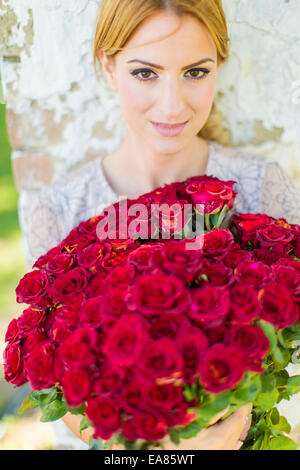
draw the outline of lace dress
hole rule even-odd
[[[102,212],[105,207],[119,200],[106,179],[101,164],[101,156],[74,170],[50,184],[46,185],[38,192],[22,192],[19,199],[19,219],[23,237],[23,243],[28,271],[37,258],[59,243],[78,223]],[[238,193],[236,200],[235,212],[255,213],[265,213],[274,217],[284,217],[290,223],[300,224],[300,192],[293,181],[278,163],[266,157],[255,155],[221,145],[209,140],[209,155],[206,174],[217,177],[222,180],[234,180],[238,183],[233,187]],[[79,449],[89,448],[69,430],[62,420],[54,423],[56,430],[56,448]],[[297,421],[300,425],[300,416]]]

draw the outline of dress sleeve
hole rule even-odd
[[[289,224],[300,224],[300,191],[292,179],[278,163],[274,161],[271,161],[266,164],[264,177],[262,183],[260,211],[261,212],[276,218],[285,218]]]
[[[24,191],[20,193],[19,200],[19,220],[22,233],[24,251],[27,269],[30,270],[37,259],[59,243],[68,234],[67,218],[64,209],[63,204],[60,204],[60,199],[51,187],[46,187],[39,191]]]

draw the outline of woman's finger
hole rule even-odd
[[[229,408],[229,405],[227,408],[221,411],[214,416],[209,423],[209,425],[213,425],[214,424],[218,421],[228,412]]]

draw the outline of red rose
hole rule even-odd
[[[152,269],[156,267],[167,274],[171,274],[180,278],[186,283],[191,282],[196,271],[201,267],[203,258],[200,250],[186,250],[186,240],[181,241],[171,241],[163,246],[164,247],[154,253],[151,260]]]
[[[20,344],[15,343],[11,343],[6,346],[4,353],[4,370],[5,380],[18,386],[25,384],[28,380],[22,357]]]
[[[121,266],[117,266],[106,276],[105,283],[106,287],[122,287],[126,288],[131,284],[134,279],[136,274],[136,270],[134,266],[131,264],[127,264],[129,265]]]
[[[145,398],[146,402],[153,408],[156,409],[168,410],[170,411],[174,409],[183,402],[185,401],[183,393],[183,389],[179,386],[170,383],[161,385],[154,384],[146,387]]]
[[[55,256],[51,257],[47,263],[45,265],[45,269],[49,272],[55,276],[57,276],[68,271],[74,267],[76,262],[76,258],[74,255],[66,253],[60,253]]]
[[[277,264],[272,266],[272,277],[274,281],[286,287],[291,291],[293,299],[297,302],[300,302],[300,273],[296,269],[291,266],[286,265],[282,265]]]
[[[236,283],[235,285],[231,287],[230,293],[231,305],[231,319],[235,322],[247,324],[259,317],[258,292],[251,286],[240,283]]]
[[[132,426],[136,431],[139,438],[150,441],[157,441],[161,439],[168,433],[166,421],[163,418],[160,413],[155,410],[151,409],[146,409],[142,410],[138,410],[133,416],[132,419]],[[124,436],[126,434],[126,430],[124,435],[124,428],[123,429]]]
[[[168,337],[171,339],[175,339],[179,334],[183,334],[189,330],[191,325],[189,319],[184,315],[180,314],[176,315],[168,314],[161,317],[157,317],[151,324],[150,331],[151,337],[154,339],[158,339],[162,337]]]
[[[244,357],[234,346],[227,346],[220,344],[218,344],[209,348],[203,358],[202,362],[200,363],[199,370],[200,379],[206,390],[207,391],[213,393],[219,393],[236,386],[242,378],[245,372]]]
[[[102,271],[102,272],[97,273],[89,279],[89,282],[85,290],[85,292],[88,297],[92,297],[101,295],[105,293],[106,291],[105,285],[107,273],[106,271]]]
[[[158,272],[159,273],[147,274],[141,275],[129,289],[129,293],[127,303],[129,309],[135,311],[149,315],[157,315],[170,313],[175,314],[186,312],[189,304],[190,297],[189,292],[185,287],[183,281],[177,277]]]
[[[224,258],[231,249],[234,242],[233,236],[229,230],[225,229],[214,229],[214,230],[205,234],[204,238],[203,253],[207,256],[213,257],[217,257],[220,259]]]
[[[101,214],[90,218],[91,219],[89,219],[78,224],[77,229],[78,233],[89,234],[94,234],[96,231],[97,225],[101,219],[102,217],[102,215]]]
[[[189,316],[194,320],[201,325],[209,326],[217,326],[221,324],[229,311],[230,303],[229,291],[226,288],[208,285],[205,285],[201,287],[193,289],[191,293],[192,297],[190,308]]]
[[[106,362],[104,366],[101,367],[99,380],[98,378],[94,384],[93,390],[97,395],[106,396],[112,395],[118,392],[122,389],[126,374],[125,370],[110,363]]]
[[[66,302],[71,299],[76,295],[84,291],[88,283],[88,273],[82,267],[77,267],[59,276],[54,282],[51,287],[51,294],[54,302]]]
[[[238,239],[242,249],[250,247],[249,244],[255,248],[258,246],[258,242],[256,238],[256,229],[262,227],[267,226],[275,221],[275,219],[264,214],[258,214],[245,213],[241,214],[234,214],[232,220],[234,226],[237,232]]]
[[[197,274],[194,278],[194,282],[195,282],[199,285],[204,285],[208,282],[211,286],[219,286],[223,287],[228,286],[234,282],[233,271],[232,269],[227,267],[220,263],[207,263],[203,268],[199,270]]]
[[[173,235],[177,233],[181,234],[184,227],[187,222],[185,218],[185,210],[184,206],[189,203],[187,200],[179,201],[175,199],[171,199],[169,200],[165,200],[159,204],[153,204],[151,213],[152,223],[154,223],[155,228],[157,228],[161,234],[165,234],[169,239]],[[150,225],[149,234],[152,227]]]
[[[89,328],[81,328],[77,330],[61,344],[57,351],[57,355],[60,360],[65,365],[67,369],[77,367],[79,368],[93,364],[95,361],[94,349],[97,343],[97,333],[95,329]]]
[[[184,364],[183,369],[184,381],[187,383],[194,383],[195,375],[197,371],[203,355],[208,346],[208,341],[204,333],[198,328],[194,328],[187,333],[180,335],[177,341],[179,348],[183,358]]]
[[[278,252],[268,249],[253,249],[250,254],[252,259],[254,262],[258,261],[262,262],[267,265],[270,266],[277,261],[282,258],[282,255]]]
[[[101,313],[104,318],[112,317],[114,318],[118,318],[127,313],[128,313],[127,302],[126,303],[127,290],[123,288],[111,287],[106,292],[103,296],[101,306]]]
[[[231,329],[229,333],[229,339],[241,352],[244,356],[245,363],[247,368],[255,372],[262,373],[264,370],[261,363],[263,358],[267,353],[270,347],[270,343],[260,326],[254,325],[245,325],[243,326],[238,326]]]
[[[45,267],[49,260],[61,253],[61,249],[60,245],[58,245],[49,250],[46,254],[39,257],[33,265],[32,268],[37,268],[41,269],[41,268]]]
[[[139,361],[139,372],[145,377],[151,380],[158,379],[175,380],[182,376],[182,371],[184,363],[178,347],[172,340],[164,337],[147,344],[144,348]],[[161,380],[156,383],[164,383],[166,380]]]
[[[63,320],[59,319],[56,319],[53,323],[49,331],[48,336],[53,342],[55,344],[59,346],[59,345],[72,335],[74,329]]]
[[[45,342],[47,338],[44,332],[39,332],[41,333],[33,332],[35,333],[30,333],[26,338],[22,348],[23,352],[24,359],[26,359],[31,353],[37,344],[41,342]]]
[[[8,326],[5,337],[5,342],[7,342],[11,343],[18,340],[19,333],[18,320],[14,318],[15,319],[12,319]]]
[[[256,230],[257,241],[258,239],[260,243],[260,248],[272,248],[272,251],[278,252],[282,255],[287,253],[292,247],[291,243],[294,238],[293,233],[288,229],[276,224],[272,224],[266,227],[260,228]]]
[[[263,319],[271,323],[279,328],[283,328],[295,324],[299,319],[299,306],[293,302],[291,292],[284,286],[275,282],[269,282],[258,292],[258,300],[261,312],[260,314]]]
[[[259,288],[262,284],[266,282],[270,279],[271,275],[270,267],[261,262],[252,262],[242,261],[237,267],[234,272],[236,280],[244,284],[249,285],[255,288]]]
[[[194,400],[188,403],[182,403],[178,406],[174,408],[171,412],[167,412],[163,413],[163,416],[166,422],[168,427],[181,426],[185,426],[195,419],[198,415],[195,413],[188,413],[188,408],[192,407],[197,405],[196,400]]]
[[[81,307],[79,313],[79,322],[80,326],[96,328],[100,326],[103,320],[103,316],[101,313],[101,305],[103,300],[103,296],[100,296],[88,299]]]
[[[148,334],[146,322],[140,315],[132,314],[125,314],[119,319],[109,331],[105,342],[103,346],[103,352],[107,357],[113,363],[119,366],[128,366],[134,364],[140,356],[142,350],[148,339]]]
[[[95,271],[98,266],[101,266],[103,260],[108,258],[110,254],[111,250],[111,245],[105,242],[95,242],[97,243],[92,243],[81,251],[78,255],[78,265],[82,267],[90,270]]]
[[[26,308],[23,312],[22,316],[19,317],[18,322],[19,330],[26,334],[35,330],[40,326],[43,321],[45,317],[44,313],[41,311],[36,309],[30,308]]]
[[[23,276],[18,285],[16,289],[16,299],[18,303],[25,303],[33,305],[39,305],[41,306],[48,305],[47,292],[48,287],[49,283],[47,275],[44,271],[40,270],[33,270]]]
[[[61,382],[62,382],[63,392],[66,399],[67,403],[70,407],[75,407],[79,406],[89,397],[90,387],[90,381],[88,373],[82,369],[73,369],[65,374]]]
[[[67,302],[58,306],[56,309],[56,318],[65,322],[68,326],[75,327],[78,321],[78,315],[80,308],[87,300],[85,294],[81,292],[74,297],[67,300]]]
[[[144,244],[140,246],[130,253],[128,257],[128,262],[136,267],[137,271],[141,273],[142,272],[151,271],[154,269],[150,263],[151,259],[156,251],[160,251],[164,244],[157,241],[156,243],[152,242]]]
[[[228,333],[226,326],[222,324],[216,327],[208,327],[208,328],[204,326],[204,330],[205,334],[208,339],[209,343],[209,345],[213,345],[219,343],[224,343]]]
[[[55,385],[56,380],[53,372],[54,358],[54,346],[50,342],[44,341],[46,342],[39,342],[31,352],[26,361],[25,367],[27,371],[28,376],[31,386],[33,390],[39,390],[51,387]]]
[[[198,176],[194,179],[190,178],[187,180],[186,191],[192,199],[193,205],[200,204],[204,206],[204,212],[207,214],[217,213],[222,209],[225,204],[227,204],[230,210],[232,208],[234,199],[236,194],[231,187],[237,182],[233,181],[228,181],[224,182],[212,177],[208,177],[207,176],[201,181]]]
[[[89,400],[85,413],[90,420],[95,426],[95,431],[93,436],[95,439],[100,438],[106,440],[110,438],[119,428],[121,425],[121,419],[119,406],[117,405],[115,401],[108,397],[97,397]]]
[[[251,261],[251,253],[247,251],[243,250],[238,247],[238,245],[233,245],[232,249],[226,254],[222,261],[223,261],[224,265],[231,268],[235,268],[241,261]]]
[[[119,396],[120,402],[120,406],[130,414],[131,414],[143,405],[145,398],[145,387],[144,383],[136,378],[130,378],[123,387],[121,392]]]
[[[280,259],[276,262],[276,265],[289,266],[296,270],[300,275],[300,262],[296,260],[291,257],[285,257]]]

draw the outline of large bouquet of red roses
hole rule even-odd
[[[101,214],[81,223],[71,231],[63,241],[37,260],[32,270],[21,279],[16,289],[17,301],[29,305],[18,319],[12,319],[6,334],[5,379],[19,386],[29,381],[33,390],[21,407],[22,411],[38,405],[42,408],[42,421],[58,420],[67,412],[82,414],[81,430],[94,426],[94,447],[108,446],[112,442],[121,442],[128,448],[144,448],[160,444],[167,434],[177,445],[182,438],[190,438],[207,426],[214,415],[228,407],[227,415],[244,404],[253,402],[252,425],[242,449],[294,449],[298,447],[287,435],[291,427],[284,417],[280,416],[275,404],[300,390],[300,376],[289,377],[286,367],[290,362],[297,362],[296,340],[300,338],[300,227],[264,214],[234,214],[234,181],[221,181],[211,176],[199,176],[161,187],[134,200],[125,200],[108,207]]]

